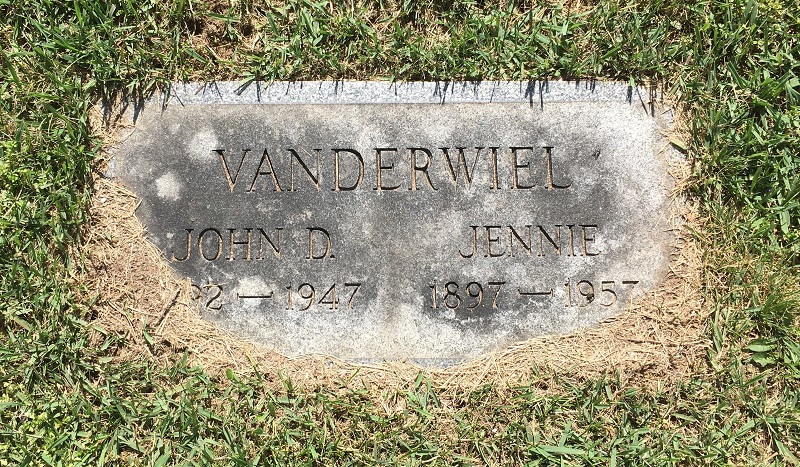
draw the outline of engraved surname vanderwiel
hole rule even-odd
[[[437,191],[444,185],[471,190],[476,179],[484,180],[486,188],[494,190],[526,190],[537,188],[552,190],[563,190],[571,187],[571,182],[562,180],[555,163],[552,146],[464,147],[376,147],[363,152],[353,148],[304,149],[294,148],[277,149],[265,148],[253,157],[254,151],[248,147],[235,153],[226,149],[217,148],[210,150],[218,157],[222,178],[230,192],[242,190],[248,193],[266,189],[276,192],[290,192],[312,189],[318,191],[324,188],[337,192],[358,190],[391,191],[404,189],[410,191],[426,190]],[[500,173],[504,171],[511,174],[510,184],[503,186]],[[434,183],[433,172],[450,183]],[[484,170],[488,176],[476,177],[476,171]],[[344,176],[345,168],[350,174]]]

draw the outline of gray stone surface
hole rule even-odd
[[[671,242],[669,208],[668,145],[660,134],[670,124],[668,111],[655,106],[649,93],[620,84],[551,82],[447,83],[306,82],[240,85],[236,83],[175,85],[164,107],[163,95],[133,110],[134,131],[114,149],[111,174],[142,198],[138,211],[151,239],[178,274],[191,277],[202,315],[228,329],[268,345],[289,356],[320,353],[356,361],[405,360],[441,366],[537,335],[570,332],[616,314],[632,298],[658,285],[668,270]]]

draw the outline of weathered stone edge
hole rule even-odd
[[[491,103],[526,102],[533,106],[540,106],[552,102],[624,102],[643,105],[647,110],[661,95],[655,88],[634,87],[622,82],[586,81],[553,81],[533,80],[529,81],[478,81],[474,82],[434,81],[397,82],[365,81],[301,81],[249,82],[221,81],[202,83],[174,83],[168,92],[154,96],[150,99],[161,103],[185,105],[202,104],[337,104],[430,103],[435,104],[458,103]]]

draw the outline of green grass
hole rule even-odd
[[[675,0],[590,2],[578,11],[538,1],[518,5],[478,1],[322,2],[290,0],[272,7],[250,1],[111,2],[34,0],[0,0],[0,341],[0,465],[110,465],[399,464],[589,464],[593,465],[750,464],[796,464],[800,443],[800,333],[797,326],[800,247],[800,11],[793,2],[708,0],[688,4]],[[707,335],[710,351],[693,376],[676,387],[649,389],[622,385],[614,376],[588,381],[571,374],[541,374],[518,389],[490,385],[471,391],[442,394],[425,379],[391,393],[376,394],[352,381],[341,388],[294,387],[286,380],[282,391],[269,390],[273,369],[263,369],[263,376],[219,378],[180,363],[166,369],[145,363],[109,364],[110,344],[90,346],[87,325],[93,310],[75,280],[83,264],[75,249],[86,222],[92,168],[101,146],[88,125],[88,107],[100,97],[141,94],[179,79],[242,80],[341,78],[378,79],[480,79],[593,78],[662,83],[684,111],[691,134],[683,149],[697,160],[691,191],[711,225],[699,236],[705,255],[704,305],[711,311]]]

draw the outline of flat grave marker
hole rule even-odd
[[[533,336],[569,332],[598,323],[621,310],[629,300],[657,286],[667,273],[672,246],[667,144],[661,135],[670,120],[642,90],[615,83],[534,82],[456,83],[300,82],[241,87],[234,83],[176,85],[165,108],[156,98],[136,111],[133,133],[115,148],[110,172],[142,198],[137,213],[153,242],[178,274],[191,278],[198,307],[207,319],[289,356],[318,353],[356,361],[403,360],[442,366]]]

